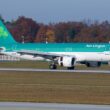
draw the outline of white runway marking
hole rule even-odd
[[[44,69],[40,69],[26,68],[0,68],[0,71],[12,71],[25,72],[62,72],[75,73],[105,73],[110,74],[110,71],[108,70],[56,70]]]
[[[1,102],[0,105],[0,110],[110,110],[110,106],[108,105],[90,105],[76,104],[59,104],[45,103],[22,103],[8,102]]]

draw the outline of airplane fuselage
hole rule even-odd
[[[77,56],[76,60],[77,62],[82,61],[110,61],[110,44],[108,43],[47,43],[49,44],[43,43],[17,43],[13,44],[7,44],[7,45],[5,44],[6,51],[4,51],[8,53],[6,54],[11,56],[18,57],[19,57],[23,59],[36,60],[46,60],[42,57],[38,57],[40,56],[33,57],[32,55],[21,55],[18,53],[16,52],[23,50],[27,50],[40,52],[53,53],[62,55],[73,56]],[[3,43],[1,46],[2,47],[4,47]]]

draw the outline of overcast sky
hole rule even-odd
[[[56,22],[54,23],[61,21],[80,21],[90,19],[94,21],[95,20],[103,21],[106,20],[110,21],[110,0],[0,0],[0,13],[6,21],[19,18],[17,17],[19,16],[23,16],[21,15],[32,18],[38,22],[48,23],[51,22]]]

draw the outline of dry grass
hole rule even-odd
[[[0,62],[0,67],[6,67],[19,68],[48,68],[48,64],[49,66],[48,62],[44,62],[32,61],[13,61],[11,62]]]
[[[44,68],[48,69],[49,67],[50,62],[49,64],[49,62],[45,62],[33,61],[16,61],[14,62],[0,62],[0,67],[6,67],[10,68],[8,67],[13,68],[41,68],[41,69],[43,68],[46,69]],[[106,65],[103,65],[99,68],[89,68],[84,65],[76,65],[76,68],[74,69],[97,69],[95,70],[99,69],[106,70],[110,70],[110,66]],[[62,68],[63,67],[59,67],[58,65],[58,69],[62,69]],[[65,69],[67,68],[63,68],[64,69]]]
[[[102,104],[110,104],[110,75],[108,74],[94,74],[74,73],[46,73],[24,72],[0,72],[0,101],[18,101],[37,102],[51,102],[70,103],[76,103]]]

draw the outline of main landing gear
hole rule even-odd
[[[74,70],[75,69],[74,65],[73,67],[69,67],[66,69],[70,70]]]
[[[57,65],[53,63],[54,64],[50,64],[49,67],[51,70],[56,70],[57,69]],[[66,69],[70,70],[74,70],[75,69],[74,65],[73,67],[69,67]]]
[[[54,70],[57,69],[57,65],[53,63],[54,64],[51,64],[50,63],[49,68]]]

